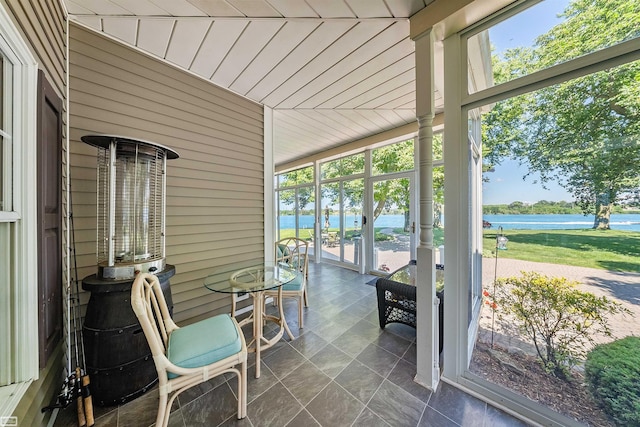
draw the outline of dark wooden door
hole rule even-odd
[[[63,324],[62,303],[63,288],[62,279],[61,172],[62,138],[62,102],[41,71],[38,78],[38,133],[37,137],[38,211],[38,281],[39,315],[39,359],[41,369],[45,366],[49,357],[62,337]]]

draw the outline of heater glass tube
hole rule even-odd
[[[118,150],[116,165],[115,226],[115,263],[133,263],[151,259],[162,255],[153,253],[153,246],[150,242],[150,227],[155,221],[153,203],[153,191],[152,184],[155,180],[153,174],[156,169],[155,164],[157,160],[156,156],[141,152],[136,149],[133,153],[128,150]]]

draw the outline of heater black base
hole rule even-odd
[[[144,393],[157,382],[157,374],[148,344],[131,306],[131,289],[134,279],[122,280],[102,279],[94,275],[83,278],[82,285],[83,289],[91,292],[83,327],[84,345],[86,361],[86,368],[91,380],[91,392],[94,404],[101,406],[112,406],[124,403],[133,399]],[[169,278],[175,274],[175,267],[167,264],[165,269],[157,274],[168,306],[171,313],[173,306]]]

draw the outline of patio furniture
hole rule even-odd
[[[150,348],[158,375],[159,385],[159,403],[156,421],[156,426],[167,426],[170,412],[174,399],[184,391],[221,374],[232,373],[238,376],[237,419],[246,418],[247,392],[247,349],[243,334],[236,320],[227,314],[214,316],[183,327],[178,327],[171,318],[157,275],[146,273],[139,273],[134,280],[131,291],[131,306],[139,321]]]
[[[326,245],[329,247],[334,247],[340,244],[340,238],[338,232],[328,232],[327,235]]]
[[[415,284],[417,272],[416,261],[412,260],[409,264],[402,267],[382,278],[377,279],[376,283],[379,323],[383,330],[388,323],[401,323],[416,328],[416,288]],[[436,264],[436,275],[437,289],[436,294],[440,300],[439,308],[439,350],[442,351],[443,341],[443,306],[444,292],[443,288],[444,276],[444,265]]]
[[[281,302],[282,295],[281,286],[291,281],[296,277],[296,273],[286,266],[281,266],[270,263],[266,265],[264,263],[259,265],[240,269],[232,273],[228,281],[219,282],[219,276],[215,274],[207,277],[204,283],[206,288],[215,292],[231,294],[232,298],[232,311],[231,316],[235,319],[235,301],[234,296],[248,293],[253,299],[253,310],[250,316],[238,322],[241,327],[250,323],[253,325],[253,335],[247,346],[249,352],[256,352],[256,365],[255,378],[260,378],[260,365],[261,352],[276,344],[282,337],[286,329],[290,338],[294,339],[286,323]],[[267,315],[264,310],[266,294],[267,290],[275,290],[280,307],[278,316]],[[266,321],[274,322],[278,328],[269,340],[262,334]]]
[[[291,298],[296,300],[298,305],[298,322],[299,328],[303,328],[303,306],[308,307],[307,283],[308,275],[308,250],[309,242],[295,237],[289,237],[275,242],[275,262],[278,264],[284,264],[296,271],[296,277],[291,281],[282,286],[282,298]],[[271,290],[265,292],[266,296],[271,296],[275,297],[277,292]]]

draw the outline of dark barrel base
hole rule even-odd
[[[84,345],[87,371],[90,376],[93,402],[100,406],[113,406],[132,400],[145,392],[157,382],[157,374],[150,350],[141,327],[131,307],[131,289],[134,279],[122,280],[100,279],[95,275],[84,278],[82,284],[83,289],[91,292],[83,327]],[[170,313],[173,307],[169,278],[175,274],[175,267],[168,264],[163,272],[157,273]]]
[[[154,386],[158,380],[157,373],[151,355],[147,355],[142,359],[113,368],[102,369],[92,368],[88,368],[90,379],[90,387],[93,403],[99,406],[113,406],[125,403],[138,397]]]

